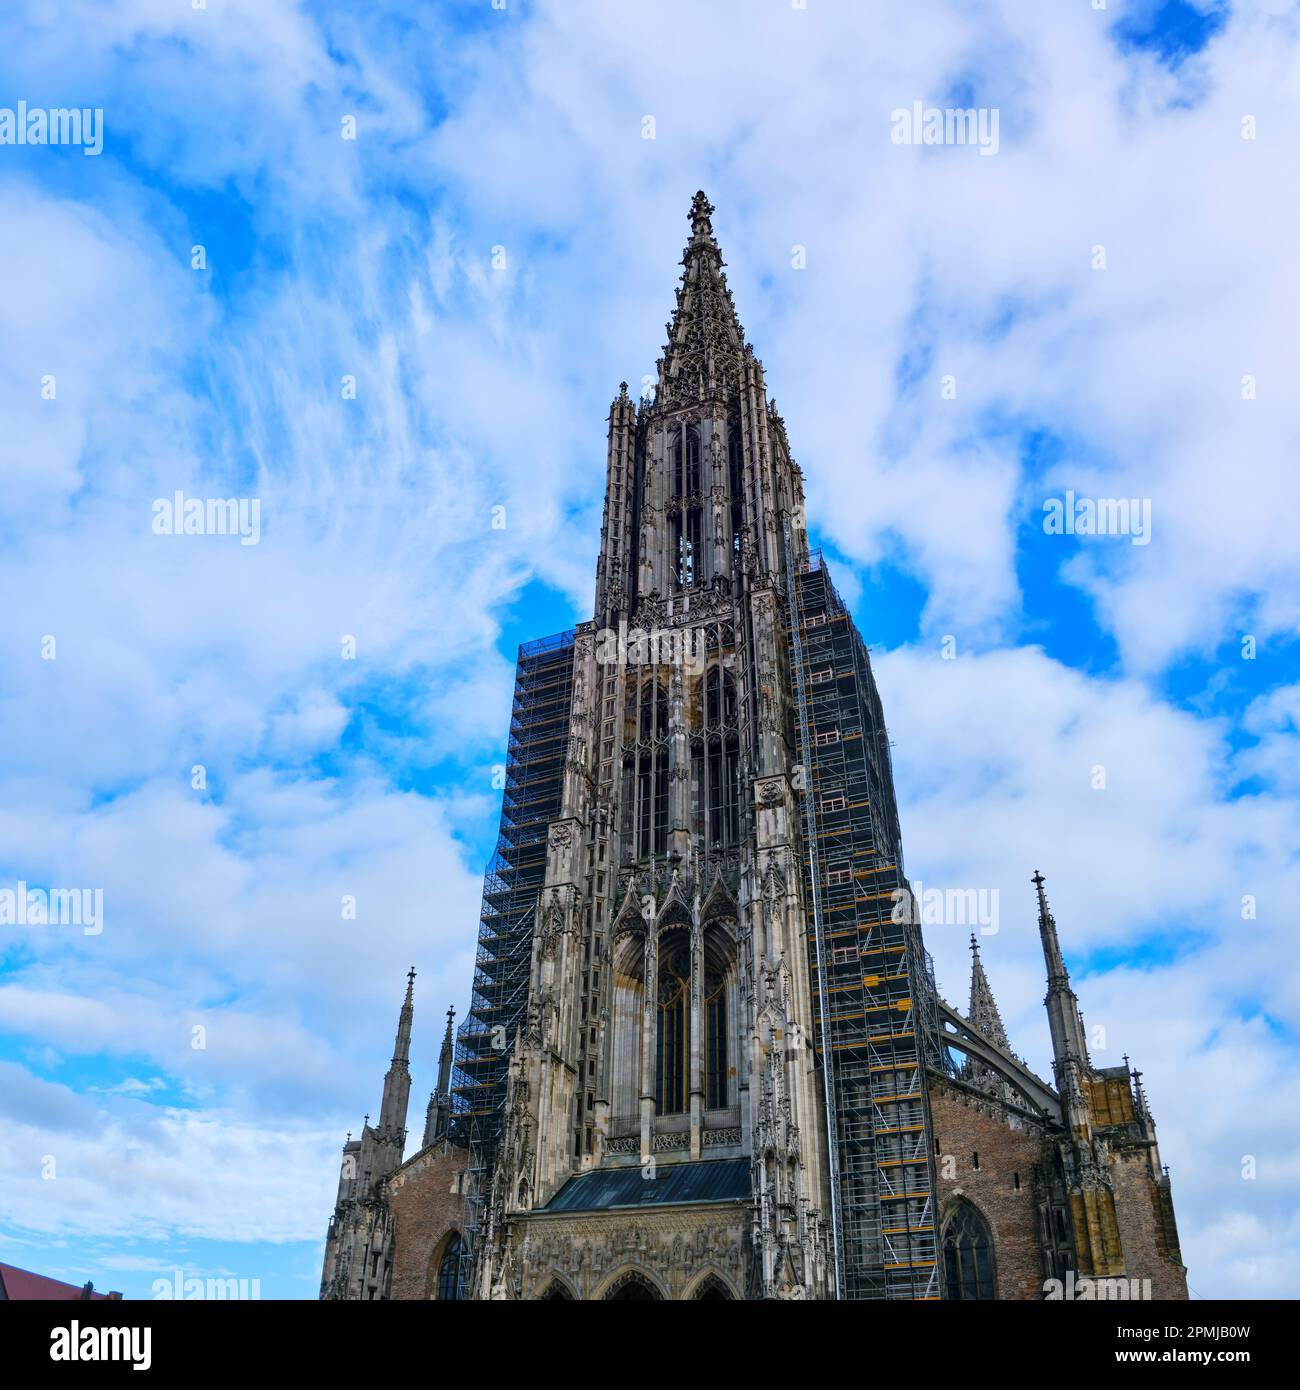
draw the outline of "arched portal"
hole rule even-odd
[[[662,1301],[662,1294],[644,1277],[634,1272],[630,1272],[616,1281],[604,1295],[603,1301]]]
[[[699,1284],[691,1295],[691,1301],[718,1300],[734,1301],[734,1295],[716,1275],[710,1274]]]

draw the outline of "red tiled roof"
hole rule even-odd
[[[79,1301],[87,1297],[83,1287],[67,1283],[6,1264],[0,1262],[0,1297],[8,1300],[39,1301]],[[104,1300],[122,1297],[117,1293],[101,1293],[92,1291],[88,1296],[91,1300]]]

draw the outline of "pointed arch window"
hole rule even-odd
[[[632,691],[638,703],[635,713],[637,744],[634,767],[635,819],[633,823],[636,856],[643,858],[664,853],[666,848],[669,797],[668,714],[668,697],[666,687],[656,679],[650,677]]]
[[[704,826],[708,846],[731,844],[737,838],[739,821],[739,744],[734,728],[737,715],[736,685],[732,673],[714,664],[705,675],[704,785],[700,790],[706,821]]]
[[[639,739],[646,742],[666,737],[668,730],[668,697],[666,687],[661,682],[651,678],[643,681],[639,714]]]
[[[995,1299],[992,1240],[988,1224],[980,1213],[968,1202],[963,1201],[958,1203],[945,1225],[943,1244],[947,1299],[967,1301]]]
[[[678,499],[700,494],[701,488],[700,470],[701,446],[699,430],[694,426],[689,426],[684,429],[680,427],[673,428],[668,447],[668,464],[673,480],[673,496]]]
[[[439,1266],[437,1285],[437,1301],[454,1301],[460,1299],[462,1259],[464,1252],[464,1245],[460,1235],[453,1234],[446,1248]]]
[[[686,430],[686,440],[685,495],[691,496],[700,494],[700,455],[701,447],[699,430],[692,426]]]
[[[675,953],[664,962],[660,974],[657,1018],[658,1030],[656,1053],[656,1110],[659,1115],[683,1113],[686,1109],[687,1083],[687,1049],[686,1008],[689,995],[689,953],[683,950]]]
[[[706,1108],[713,1109],[724,1108],[728,1103],[727,1066],[727,1020],[725,978],[719,971],[708,969],[704,976],[704,1025],[705,1029],[704,1046]]]
[[[716,728],[723,723],[735,722],[736,714],[736,692],[735,681],[732,673],[716,665],[709,667],[706,677],[706,720],[709,727]]]
[[[685,516],[685,529],[682,524],[682,517],[674,517],[673,530],[676,540],[676,577],[680,588],[691,588],[699,581],[698,561],[702,553],[702,508],[695,506],[687,509]]]
[[[728,465],[732,543],[733,552],[739,554],[741,546],[741,535],[743,516],[744,488],[743,449],[739,420],[734,418],[728,422]]]

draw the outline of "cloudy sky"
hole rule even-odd
[[[0,17],[0,105],[102,107],[104,149],[0,146],[0,882],[103,888],[104,928],[0,926],[0,1260],[139,1296],[175,1270],[261,1279],[263,1296],[314,1297],[343,1134],[376,1109],[407,967],[418,969],[412,1129],[419,1135],[445,1008],[468,997],[482,868],[494,837],[515,646],[590,616],[609,399],[655,370],[695,189],[709,192],[735,298],[806,473],[811,525],[873,651],[890,721],[909,872],[927,884],[997,888],[1000,920],[982,952],[1017,1050],[1050,1075],[1030,873],[1042,868],[1100,1064],[1135,1059],[1160,1125],[1192,1287],[1200,1296],[1278,1297],[1300,1290],[1297,904],[1300,900],[1300,389],[1295,211],[1300,15],[1294,0],[1003,0],[865,6],[850,0],[495,0],[205,0],[10,1]],[[176,494],[260,499],[260,541],[154,534],[153,501]],[[998,149],[898,144],[891,114],[916,102],[997,110]],[[1045,534],[1044,501],[1066,495],[1149,500],[1150,540]],[[965,1003],[966,929],[929,932],[943,992]]]

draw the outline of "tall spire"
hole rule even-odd
[[[1031,880],[1036,886],[1039,912],[1039,928],[1046,968],[1048,990],[1045,998],[1052,1038],[1058,1078],[1063,1065],[1068,1062],[1076,1063],[1087,1071],[1091,1067],[1082,1018],[1060,947],[1056,924],[1048,906],[1044,887],[1045,879],[1037,869]]]
[[[970,940],[972,956],[972,968],[969,1006],[966,1017],[983,1036],[996,1043],[1009,1053],[1011,1048],[1002,1020],[981,960],[977,939],[972,932]]]
[[[692,232],[682,257],[683,272],[672,322],[667,325],[668,341],[659,365],[660,371],[656,407],[684,404],[719,391],[732,391],[740,385],[745,341],[723,269],[724,262],[712,229],[711,214],[715,210],[702,190],[695,194],[688,214]]]
[[[413,966],[408,973],[405,998],[400,1012],[392,1063],[385,1078],[379,1125],[380,1131],[387,1137],[405,1134],[405,1130],[410,1086],[409,1057],[413,1012],[413,986],[416,973]]]
[[[453,1057],[453,1022],[455,1014],[454,1006],[447,1009],[447,1023],[439,1057],[439,1069],[437,1087],[430,1097],[427,1109],[423,1144],[426,1148],[446,1133],[451,1112],[450,1075]]]
[[[1035,884],[1038,898],[1040,935],[1046,964],[1049,987],[1062,986],[1068,988],[1069,978],[1060,947],[1055,921],[1048,907],[1045,891],[1045,879],[1037,869],[1031,881]]]

